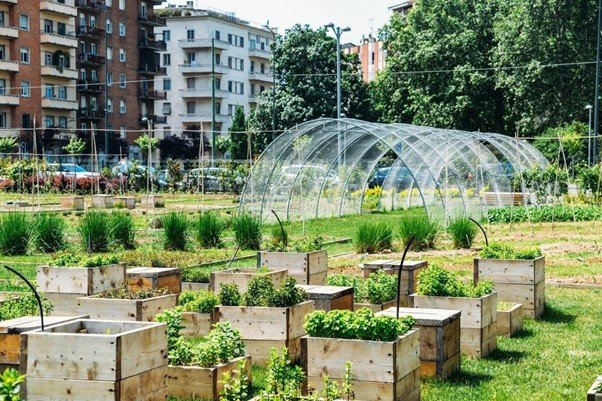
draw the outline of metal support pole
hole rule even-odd
[[[215,95],[215,38],[212,38],[211,56],[212,58],[212,125],[211,123],[212,131],[211,162],[213,168],[215,165],[215,160],[216,152],[215,154],[216,138],[215,132],[216,130],[216,118]],[[203,140],[203,138],[200,139]]]
[[[602,28],[602,0],[599,0],[598,5],[598,17],[597,40],[596,65],[595,83],[594,124],[594,133],[592,142],[593,146],[593,156],[592,160],[593,164],[597,164],[598,158],[598,140],[597,142],[599,131],[599,96],[600,76],[599,78],[600,70],[600,44],[601,46],[600,39]]]
[[[593,106],[589,105],[585,107],[588,111],[589,116],[588,121],[588,145],[587,150],[588,154],[587,159],[588,163],[588,167],[591,167],[592,163],[592,111],[592,107]]]

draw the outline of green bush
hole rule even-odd
[[[188,220],[185,214],[176,212],[172,212],[165,215],[162,220],[163,230],[163,246],[164,250],[185,250],[187,245],[189,224]]]
[[[27,316],[39,316],[39,307],[36,299],[34,293],[26,293],[17,297],[6,300],[0,304],[0,321],[9,320]],[[42,296],[42,307],[45,316],[51,313],[53,309],[53,305],[46,299]]]
[[[210,272],[206,270],[198,268],[187,268],[182,270],[182,282],[205,283],[210,283]]]
[[[110,231],[110,237],[113,243],[113,244],[124,247],[126,249],[135,249],[135,226],[133,217],[127,212],[113,212],[110,217],[109,223]]]
[[[261,222],[259,219],[247,214],[240,214],[232,219],[231,224],[234,234],[236,243],[240,246],[241,249],[248,250],[260,250],[262,238],[261,229]]]
[[[31,223],[29,218],[25,213],[15,212],[10,212],[0,216],[0,253],[11,256],[20,255],[24,255],[28,252],[32,235]]]
[[[347,275],[329,275],[327,278],[327,284],[333,286],[354,287],[354,302],[361,303],[382,304],[395,299],[397,294],[397,275],[389,275],[382,271],[377,272],[372,274],[364,280],[358,277]]]
[[[196,228],[196,238],[200,245],[205,248],[219,247],[222,245],[221,236],[224,229],[224,223],[220,216],[215,213],[209,212],[200,215],[197,221]]]
[[[300,288],[296,287],[296,280],[289,276],[280,288],[275,288],[271,280],[265,276],[259,276],[250,280],[248,284],[248,291],[241,296],[237,284],[225,284],[221,285],[219,295],[221,304],[225,306],[244,306],[271,307],[291,307],[307,300],[307,293]]]
[[[487,213],[487,220],[491,223],[513,223],[528,222],[532,223],[551,222],[593,221],[602,219],[602,207],[591,205],[587,206],[583,205],[539,205],[537,206],[520,206],[497,208],[489,209]]]
[[[211,313],[214,307],[219,304],[219,299],[217,295],[210,291],[183,291],[180,295],[178,300],[184,311],[188,312],[207,313]]]
[[[110,237],[109,238],[110,227],[108,214],[100,211],[89,211],[81,219],[77,228],[80,239],[85,249],[88,253],[99,252],[106,252],[108,249]]]
[[[219,294],[220,305],[227,306],[238,306],[241,304],[242,298],[237,284],[231,283],[227,283],[225,284],[221,284]]]
[[[64,267],[95,267],[115,264],[119,263],[119,258],[115,255],[97,255],[93,256],[85,255],[79,255],[67,252],[57,254],[49,263],[49,266]]]
[[[400,336],[408,332],[416,322],[412,317],[408,316],[398,319],[389,316],[381,315],[377,315],[371,310],[367,308],[363,308],[355,312],[347,310],[333,310],[329,312],[321,311],[315,311],[305,317],[305,328],[309,336],[316,337],[355,339],[377,341],[393,341]]]
[[[453,273],[436,265],[431,265],[420,273],[418,280],[417,292],[419,295],[430,296],[459,297],[478,298],[493,292],[493,284],[489,281],[482,281],[475,285],[471,282],[467,284],[462,283]]]
[[[33,225],[35,233],[34,238],[36,248],[46,253],[53,253],[61,250],[65,248],[65,233],[66,225],[64,219],[55,214],[49,213],[41,213],[34,216]]]
[[[414,235],[414,240],[411,246],[411,250],[420,251],[434,248],[438,236],[440,231],[440,226],[426,215],[410,215],[401,217],[399,232],[402,241],[405,247]]]
[[[392,248],[393,230],[385,223],[362,223],[357,229],[353,239],[354,249],[359,253],[377,253],[383,251],[383,250]]]
[[[508,245],[497,243],[493,243],[483,249],[480,253],[481,258],[488,259],[522,260],[532,260],[542,256],[541,250],[537,248],[516,249]]]
[[[450,221],[448,227],[448,231],[452,239],[454,248],[459,249],[470,249],[479,230],[476,224],[468,218],[464,217],[459,217]]]

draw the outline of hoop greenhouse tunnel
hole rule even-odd
[[[479,218],[489,206],[503,206],[502,194],[512,192],[512,174],[538,167],[545,168],[549,163],[542,154],[527,142],[499,134],[469,132],[399,124],[379,124],[350,119],[321,119],[301,124],[285,132],[269,145],[254,166],[241,196],[241,211],[258,216],[265,221],[274,220],[273,210],[288,221],[322,217],[332,217],[361,213],[365,194],[378,170],[381,189],[379,203],[381,210],[391,210],[412,207],[426,207],[426,213],[451,215],[460,213]],[[378,162],[393,154],[393,162],[384,167]],[[494,197],[486,202],[485,192]]]

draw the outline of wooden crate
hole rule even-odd
[[[22,388],[23,398],[32,401],[145,401],[163,400],[166,398],[167,356],[167,330],[165,324],[151,323],[80,320],[53,326],[42,332],[38,330],[21,333],[21,373],[27,375],[26,383]]]
[[[474,277],[475,281],[484,280],[491,280],[494,284],[495,289],[498,294],[498,299],[502,301],[522,304],[525,316],[536,319],[540,317],[544,310],[545,304],[545,258],[541,257],[533,260],[512,260],[490,259],[474,259]]]
[[[402,267],[400,289],[400,306],[407,307],[411,307],[411,299],[410,295],[417,291],[418,276],[424,269],[428,267],[428,262],[424,261],[405,261]],[[364,279],[368,278],[373,273],[380,271],[393,275],[398,275],[399,269],[400,261],[382,260],[363,264]]]
[[[524,194],[521,192],[514,193],[510,192],[484,192],[484,201],[487,206],[523,206],[526,199],[529,199],[529,194]]]
[[[412,295],[415,308],[459,310],[461,314],[460,324],[461,328],[461,353],[478,358],[484,357],[497,348],[497,295],[495,292],[479,298],[448,297]]]
[[[115,199],[113,195],[93,195],[92,198],[92,206],[93,208],[102,209],[109,209],[113,207],[114,203],[114,199]]]
[[[156,207],[161,208],[165,206],[165,202],[162,195],[150,195],[146,196],[141,196],[141,204],[142,206],[151,207]]]
[[[415,325],[420,331],[420,369],[421,377],[434,377],[445,379],[454,372],[460,370],[460,320],[461,312],[457,310],[406,308],[400,308],[400,316],[412,316],[416,321]],[[393,307],[378,313],[383,315],[396,317],[397,308]]]
[[[182,282],[182,285],[181,290],[184,291],[190,290],[191,291],[200,291],[204,290],[209,291],[209,288],[210,284],[208,283],[202,283],[186,282]]]
[[[240,361],[244,361],[247,375],[250,383],[251,373],[251,357],[247,356],[234,359],[228,363],[215,366],[211,368],[207,368],[192,366],[169,366],[167,379],[168,395],[183,399],[191,399],[194,397],[204,400],[213,400],[218,401],[220,394],[224,387],[223,378],[226,373],[232,374],[233,371],[238,370],[238,365]]]
[[[84,200],[83,196],[64,196],[66,197],[61,197],[61,207],[66,208],[72,210],[84,210]]]
[[[202,337],[208,334],[214,322],[214,313],[183,312],[182,313],[182,320],[181,324],[182,328],[180,332],[181,335],[188,338],[195,337]]]
[[[154,290],[162,288],[168,288],[171,294],[180,294],[182,286],[181,281],[181,270],[178,268],[154,267],[133,267],[127,269],[127,284],[130,290],[134,291],[149,290]]]
[[[258,267],[266,267],[270,269],[284,269],[288,270],[288,275],[294,278],[298,284],[311,285],[322,285],[326,284],[328,269],[328,258],[326,249],[305,253],[283,252],[258,252]]]
[[[314,301],[316,310],[322,310],[326,311],[335,310],[353,310],[354,306],[354,292],[353,287],[319,286],[321,285],[297,285],[307,292],[310,300]]]
[[[86,297],[82,297],[77,300],[77,310],[79,314],[87,314],[93,319],[128,321],[153,321],[158,313],[161,313],[168,309],[174,309],[177,305],[177,294],[167,295],[138,300],[117,299]]]
[[[306,334],[304,327],[305,316],[315,310],[314,301],[307,301],[288,308],[269,307],[219,306],[215,307],[215,322],[229,321],[233,328],[239,330],[245,343],[247,354],[251,355],[254,364],[266,365],[269,360],[272,347],[280,348],[285,346],[289,348],[290,358],[294,362],[300,358],[300,338]]]
[[[256,277],[264,276],[269,278],[277,289],[284,283],[289,274],[286,269],[271,270],[267,272],[263,272],[258,269],[250,268],[233,268],[231,269],[211,272],[210,279],[210,290],[217,292],[219,292],[221,284],[232,283],[237,284],[241,293],[247,292],[248,286],[248,282]]]
[[[122,196],[116,196],[114,199],[114,206],[117,206],[117,204],[122,204],[124,208],[131,209],[135,209],[136,202],[136,198],[134,197]]]
[[[506,310],[497,310],[497,335],[502,336],[513,337],[517,333],[523,330],[524,311],[521,304],[514,304],[510,309]]]
[[[126,285],[126,269],[124,265],[120,264],[114,264],[96,267],[68,267],[38,266],[37,271],[36,282],[41,292],[46,293],[58,293],[92,295],[106,290],[122,288]]]
[[[602,375],[600,375],[595,381],[589,390],[587,394],[587,400],[585,401],[602,401],[602,388],[601,390],[597,390],[602,384]]]
[[[393,300],[382,304],[359,303],[354,303],[353,311],[354,310],[356,311],[362,308],[368,308],[375,312],[375,313],[378,312],[383,311],[389,308],[396,306],[396,302],[397,301]]]
[[[345,362],[349,360],[352,364],[353,378],[352,389],[356,399],[366,401],[393,401],[420,400],[420,385],[419,330],[413,329],[396,340],[391,342],[356,340],[329,338],[303,337],[301,341],[302,355],[302,366],[307,378],[306,388],[313,388],[319,391],[323,385],[323,375],[328,375],[331,380],[341,381],[345,376]]]

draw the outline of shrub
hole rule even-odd
[[[119,258],[115,255],[97,255],[93,256],[83,255],[78,255],[68,252],[58,254],[49,262],[49,266],[64,267],[96,267],[119,263]]]
[[[448,231],[452,238],[454,248],[459,249],[470,249],[478,232],[478,228],[475,223],[466,217],[459,217],[450,221],[448,227]]]
[[[35,215],[33,225],[35,232],[34,237],[36,248],[46,253],[53,253],[65,248],[65,231],[66,225],[64,220],[56,214],[46,213],[42,213]]]
[[[108,250],[109,240],[109,217],[106,213],[97,211],[88,211],[82,218],[77,228],[77,231],[80,237],[81,242],[88,253],[97,252],[105,252]]]
[[[122,246],[126,249],[135,249],[135,229],[133,217],[127,212],[113,212],[110,218],[109,224],[110,228],[110,237],[114,244]]]
[[[376,253],[392,247],[393,231],[387,224],[383,223],[374,224],[370,223],[363,223],[358,227],[353,240],[356,252],[361,253]]]
[[[39,307],[34,294],[30,293],[26,293],[18,297],[6,300],[0,304],[0,321],[8,320],[28,316],[39,316]],[[41,295],[42,305],[44,315],[49,315],[53,309],[53,305]]]
[[[182,270],[182,281],[186,282],[201,283],[210,283],[210,272],[206,270],[195,268],[187,268]]]
[[[186,215],[182,213],[172,212],[165,215],[162,220],[163,230],[163,246],[165,250],[185,250],[186,248],[188,237],[188,221]]]
[[[431,296],[462,297],[478,298],[490,294],[493,290],[493,284],[489,281],[482,281],[475,285],[471,282],[467,284],[462,283],[453,273],[436,265],[432,265],[421,272],[418,281],[417,291],[418,295]]]
[[[179,305],[181,305],[184,311],[202,313],[211,313],[214,307],[219,304],[219,299],[217,295],[210,291],[183,291],[179,297]]]
[[[501,259],[512,260],[516,259],[521,260],[532,260],[542,256],[541,250],[537,248],[530,248],[519,250],[512,247],[511,246],[498,243],[492,243],[480,252],[480,256],[485,259]]]
[[[283,229],[279,224],[272,227],[271,234],[271,241],[270,245],[274,250],[285,251],[289,244],[289,236],[287,231],[284,227]]]
[[[411,250],[420,251],[434,248],[440,229],[439,224],[433,221],[426,215],[412,215],[402,217],[399,232],[404,246],[407,245],[411,238],[414,236],[414,240],[411,246]]]
[[[16,255],[25,255],[28,251],[32,234],[30,220],[25,213],[14,212],[10,212],[0,216],[0,253],[11,256]]]
[[[220,284],[219,299],[220,305],[227,306],[239,306],[241,303],[242,297],[240,293],[239,289],[237,285],[233,283]]]
[[[379,271],[371,275],[365,280],[358,277],[347,275],[330,275],[327,279],[327,284],[333,286],[354,287],[354,301],[360,303],[364,302],[374,304],[381,304],[395,299],[397,295],[397,275],[389,275],[382,271]]]
[[[261,230],[261,222],[259,219],[247,214],[240,214],[232,219],[231,225],[234,232],[235,240],[241,249],[260,250],[262,237]]]
[[[270,279],[265,276],[258,276],[249,281],[248,286],[248,290],[241,298],[237,284],[225,284],[221,285],[219,294],[221,305],[228,306],[238,306],[242,305],[247,306],[270,307],[291,307],[307,300],[307,293],[296,285],[296,281],[293,277],[288,277],[282,286],[276,289]]]
[[[210,212],[204,213],[199,216],[196,227],[196,238],[200,245],[205,248],[218,247],[222,246],[221,237],[224,226],[223,220],[217,214]]]

